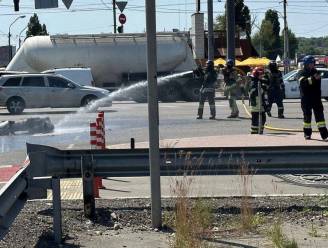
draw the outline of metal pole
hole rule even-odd
[[[62,240],[62,227],[61,204],[61,196],[60,183],[60,179],[56,177],[53,177],[52,180],[53,201],[53,220],[54,236],[55,242],[56,244],[60,244]]]
[[[199,13],[200,12],[201,4],[200,0],[196,0],[196,13]]]
[[[287,19],[287,0],[284,0],[283,5],[284,3],[284,17],[283,15],[284,21],[284,72],[285,74],[288,73],[288,66],[287,62],[289,62],[288,59],[288,36]]]
[[[12,54],[11,43],[11,37],[10,28],[9,26],[8,39],[8,47],[9,51],[8,49],[9,62],[9,64],[12,58]]]
[[[117,31],[116,16],[116,0],[112,0],[113,6],[113,21],[114,25],[113,23],[114,28],[114,32],[116,35]]]
[[[227,28],[226,26],[227,33],[227,59],[232,59],[230,60],[235,61],[235,9],[234,0],[226,0],[226,21]]]
[[[258,90],[258,96],[259,102],[258,100],[259,108],[259,114],[258,129],[258,134],[261,134],[262,126],[262,95],[261,86],[261,82],[262,81],[258,80],[258,86],[257,84]]]
[[[209,0],[207,1],[208,13],[208,60],[214,60],[214,43],[213,26],[213,0]]]
[[[148,107],[149,129],[149,161],[150,169],[151,191],[151,209],[152,225],[154,228],[158,228],[162,226],[161,211],[161,199],[160,176],[160,164],[159,141],[159,122],[158,103],[157,80],[157,57],[156,34],[156,17],[155,0],[145,0],[146,6],[146,24],[147,46],[147,70],[148,92]]]

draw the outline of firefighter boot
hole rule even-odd
[[[322,127],[320,128],[319,129],[319,130],[321,137],[323,140],[327,140],[328,136],[328,131],[326,127]]]
[[[281,119],[285,118],[283,113],[284,111],[284,109],[282,108],[278,108],[278,118]]]

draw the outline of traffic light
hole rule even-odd
[[[14,9],[15,11],[19,11],[19,0],[13,0],[14,4]]]
[[[117,28],[118,33],[123,33],[123,25],[119,26]]]

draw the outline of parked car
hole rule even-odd
[[[285,98],[292,98],[290,99],[300,98],[299,84],[298,79],[299,79],[300,69],[296,70],[294,70],[284,75],[285,93]],[[316,68],[321,75],[322,80],[321,82],[322,98],[328,100],[328,69],[326,68]]]
[[[8,110],[11,114],[19,114],[23,112],[25,108],[38,108],[49,107],[56,108],[79,107],[88,105],[95,100],[108,97],[109,94],[107,90],[89,86],[82,86],[66,78],[59,75],[47,74],[18,74],[14,75],[5,75],[0,78],[0,106],[6,106]],[[111,106],[111,99],[103,101],[99,107],[107,106]]]
[[[57,68],[49,70],[44,71],[41,73],[46,73],[50,74],[52,73],[57,75],[61,75],[69,79],[78,84],[86,86],[95,86],[95,83],[93,78],[92,73],[90,68],[82,68],[78,67],[80,68]]]

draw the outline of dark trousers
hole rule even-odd
[[[321,99],[315,100],[311,99],[301,99],[301,105],[303,113],[304,126],[303,127],[304,135],[310,137],[312,133],[311,121],[312,119],[312,111],[313,111],[316,123],[322,139],[326,139],[328,137],[328,133],[325,122],[324,113],[324,109],[322,104]]]
[[[282,116],[284,112],[283,100],[283,96],[282,92],[279,87],[278,89],[272,88],[274,89],[269,89],[268,94],[268,98],[269,105],[268,107],[270,112],[273,104],[274,103],[276,103],[278,108],[278,116]]]
[[[214,91],[212,92],[204,92],[200,93],[199,105],[198,112],[198,116],[201,117],[203,116],[204,104],[207,99],[209,103],[211,116],[214,117],[216,116],[215,101],[215,93]]]
[[[259,112],[252,112],[251,115],[252,115],[251,124],[251,134],[258,134],[259,132]],[[266,116],[265,112],[260,113],[262,114],[262,124],[260,128],[260,133],[263,133],[264,125],[266,121]]]

